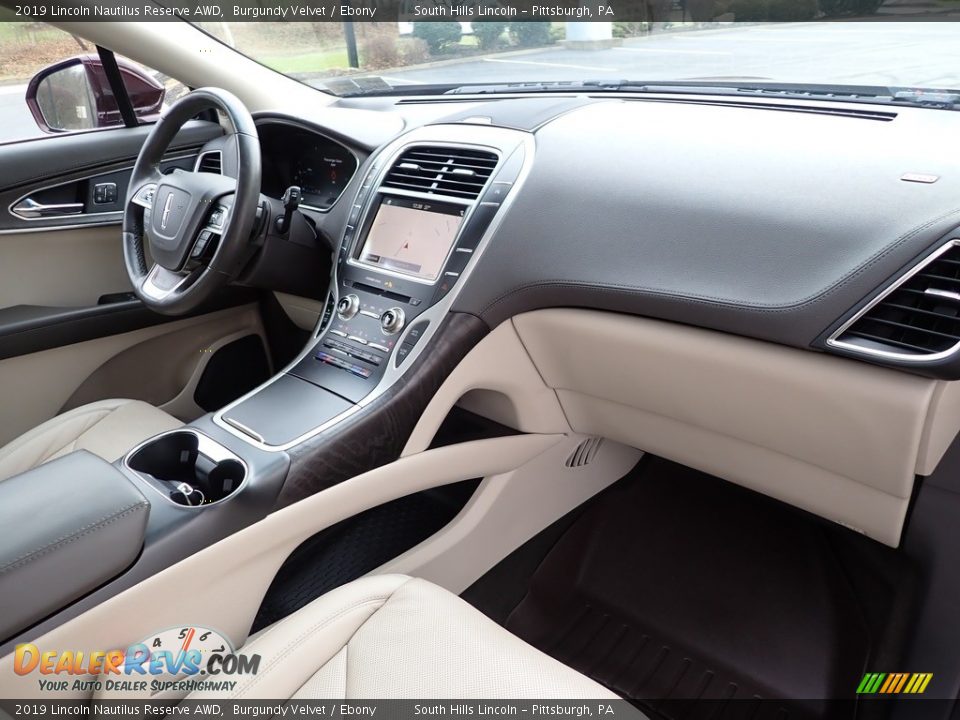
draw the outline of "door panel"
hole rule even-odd
[[[100,224],[120,221],[120,203],[98,206],[94,202],[92,186],[85,182],[100,175],[109,175],[96,180],[117,183],[117,197],[122,200],[126,190],[126,178],[152,126],[143,125],[133,128],[115,128],[35,139],[0,146],[0,230],[31,230],[41,227],[68,227],[80,224]],[[77,183],[80,194],[74,199],[84,203],[83,214],[39,219],[18,218],[9,208],[33,193],[43,193],[63,183]],[[191,157],[206,142],[222,134],[222,128],[214,122],[191,121],[182,128],[172,142],[166,156],[170,159]]]
[[[0,405],[0,446],[65,409],[76,405],[79,398],[85,401],[113,397],[126,397],[161,404],[174,399],[193,377],[206,363],[221,339],[232,338],[239,332],[251,332],[264,337],[257,308],[251,304],[52,349],[0,360],[0,385],[5,399]],[[189,415],[194,408],[180,404],[179,409]]]
[[[136,398],[164,408],[187,421],[204,412],[192,401],[192,390],[216,348],[245,335],[265,336],[258,311],[249,291],[228,291],[201,314],[176,320],[154,313],[133,297],[124,264],[119,221],[130,172],[150,125],[56,136],[0,146],[0,389],[5,399],[0,405],[0,446],[63,411],[91,401],[114,397]],[[199,148],[223,132],[216,123],[191,121],[175,139],[164,166],[192,168]],[[36,216],[28,210],[35,204],[79,204],[81,212],[65,216]],[[115,197],[96,202],[96,185],[115,184]],[[26,212],[15,213],[10,207],[30,198]]]
[[[43,232],[24,232],[0,235],[0,308],[7,308],[17,305],[72,307],[95,306],[101,296],[110,293],[128,292],[132,289],[124,265],[119,226],[115,225]]]

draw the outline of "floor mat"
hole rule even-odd
[[[505,627],[549,654],[663,717],[848,718],[858,713],[852,699],[859,680],[873,662],[894,662],[902,637],[889,637],[911,605],[912,574],[893,550],[757,494],[659,458],[646,456],[631,474],[590,505],[565,532],[534,573],[525,596],[508,617]],[[824,703],[823,698],[848,698],[846,703]],[[712,701],[686,705],[692,699]]]

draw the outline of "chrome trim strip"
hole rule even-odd
[[[225,421],[251,437],[261,443],[265,443],[266,442],[264,437],[258,433],[237,420],[230,418],[224,418]]]
[[[960,301],[960,293],[932,288],[928,288],[923,292],[930,295],[946,298],[957,301]]]
[[[151,437],[136,446],[125,455],[122,460],[122,465],[126,470],[140,478],[156,492],[163,497],[176,508],[203,509],[228,501],[238,495],[250,481],[250,468],[244,460],[226,447],[198,430],[187,427],[183,427],[164,432]],[[194,435],[198,441],[198,452],[208,457],[216,463],[228,460],[236,461],[243,467],[244,476],[239,486],[232,491],[228,496],[213,502],[195,506],[176,503],[141,472],[132,468],[129,463],[130,458],[140,450],[148,445],[165,436],[178,433],[185,433]]]
[[[213,414],[213,423],[252,446],[268,452],[285,451],[302,443],[347,419],[379,398],[410,368],[429,343],[478,264],[480,257],[493,238],[531,170],[536,147],[534,135],[521,131],[502,128],[471,125],[434,125],[415,129],[385,146],[377,155],[390,160],[384,167],[397,158],[399,149],[410,143],[426,144],[481,145],[475,141],[478,134],[489,137],[491,143],[498,141],[501,163],[522,146],[524,150],[524,161],[512,190],[500,205],[500,210],[490,222],[457,285],[439,302],[418,315],[416,319],[430,321],[426,331],[399,369],[389,358],[383,375],[375,388],[357,404],[335,417],[283,445],[269,445],[257,442],[225,421],[224,414],[279,379],[311,353],[324,336],[335,318],[335,310],[324,326],[322,316],[310,340],[299,354],[285,368],[263,384]],[[333,264],[329,296],[337,304],[339,287],[337,272],[338,263]],[[397,340],[397,346],[403,343],[410,330],[408,326]],[[361,192],[362,180],[354,198]],[[466,135],[465,140],[458,137],[459,132]],[[374,173],[379,176],[382,167]]]
[[[0,236],[30,233],[37,233],[63,231],[100,227],[117,226],[121,224],[123,214],[121,210],[114,213],[110,213],[111,218],[98,221],[76,224],[45,225],[38,227],[25,227],[4,229],[0,229]],[[82,215],[72,217],[87,217]]]
[[[827,339],[826,344],[830,347],[875,357],[917,364],[936,362],[952,355],[960,348],[960,342],[944,351],[922,355],[910,354],[869,348],[837,339],[874,307],[946,252],[956,246],[960,246],[960,238],[954,238],[932,252],[889,286],[847,321]]]

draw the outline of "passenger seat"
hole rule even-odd
[[[229,699],[373,699],[392,698],[421,699],[618,699],[610,691],[517,638],[452,593],[426,581],[396,574],[366,577],[335,589],[257,635],[241,652],[261,654],[259,673],[242,677]],[[221,693],[192,693],[190,700],[209,698],[225,699]]]

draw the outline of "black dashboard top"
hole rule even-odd
[[[536,153],[527,179],[511,196],[490,242],[451,309],[477,315],[493,327],[516,313],[550,306],[579,306],[654,317],[809,349],[837,351],[824,345],[825,336],[907,268],[950,235],[960,223],[960,176],[944,147],[956,134],[956,113],[907,107],[880,113],[860,105],[819,102],[676,98],[578,97],[538,98],[493,98],[370,100],[369,114],[403,115],[406,125],[454,124],[469,127],[479,143],[489,126],[521,128],[535,136]],[[911,173],[936,177],[935,183],[907,182]],[[363,102],[353,98],[349,109],[361,113]],[[944,375],[931,366],[912,371]]]

